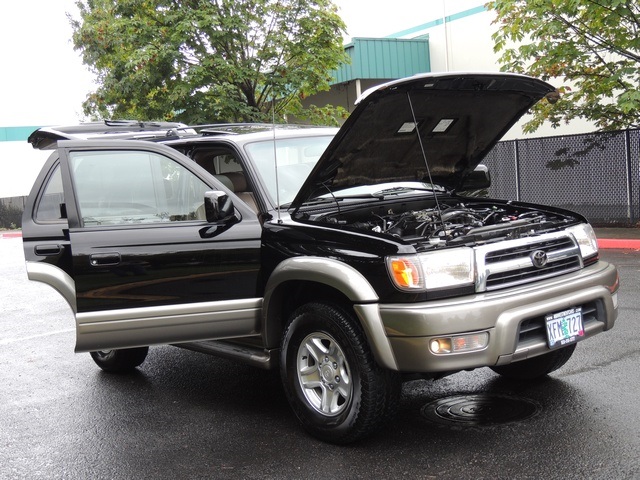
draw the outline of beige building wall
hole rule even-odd
[[[468,72],[472,71],[489,72],[500,72],[499,57],[493,50],[492,35],[498,27],[494,24],[495,14],[484,7],[486,2],[482,0],[430,0],[422,3],[420,9],[406,16],[406,29],[388,33],[386,37],[407,39],[421,37],[429,37],[431,72]],[[586,133],[597,130],[590,122],[577,120],[555,129],[546,123],[533,134],[523,134],[522,125],[528,120],[525,116],[521,121],[510,130],[504,139],[525,138]],[[335,87],[328,93],[324,93],[307,100],[318,105],[329,103],[345,106],[350,112],[353,107],[355,88],[352,81],[351,85]],[[362,92],[370,86],[384,82],[384,80],[371,80],[362,79]],[[561,84],[552,80],[550,84]]]

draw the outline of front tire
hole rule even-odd
[[[392,416],[397,405],[401,387],[397,374],[383,369],[377,365],[369,348],[366,337],[359,324],[348,312],[335,305],[323,303],[309,303],[296,310],[290,318],[283,336],[281,355],[281,375],[286,395],[293,410],[305,429],[314,436],[325,441],[338,444],[350,443],[369,435],[379,428]]]
[[[98,351],[90,352],[90,354],[96,364],[103,370],[110,373],[123,373],[132,371],[143,363],[148,353],[149,347],[138,347],[138,348]]]
[[[507,365],[490,367],[493,371],[507,378],[521,380],[532,380],[541,378],[562,367],[571,357],[576,347],[576,343],[542,355]]]

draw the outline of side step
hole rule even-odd
[[[216,356],[241,362],[256,367],[267,370],[275,369],[278,365],[278,359],[277,350],[269,350],[259,347],[246,344],[241,344],[233,342],[216,340],[209,340],[211,341],[194,342],[175,344],[173,346]]]

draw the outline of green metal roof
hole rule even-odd
[[[429,38],[407,39],[369,38],[353,38],[352,43],[345,45],[345,51],[351,60],[351,64],[344,64],[332,73],[333,80],[332,84],[344,83],[357,79],[393,79],[406,77],[419,73],[430,73]]]

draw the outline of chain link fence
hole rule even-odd
[[[492,177],[492,185],[488,192],[491,197],[513,199],[565,208],[582,214],[593,224],[599,226],[635,226],[640,220],[640,130],[619,131],[507,141],[498,143],[483,162],[490,170]]]
[[[8,197],[4,198],[0,198],[0,229],[15,229],[21,227],[22,213],[25,207],[26,197]]]
[[[482,162],[491,169],[492,185],[489,190],[489,197],[510,199],[565,208],[580,213],[596,226],[637,226],[640,222],[640,130],[621,131],[515,140],[498,143]],[[13,228],[19,226],[25,198],[15,197],[0,199],[0,228]]]

